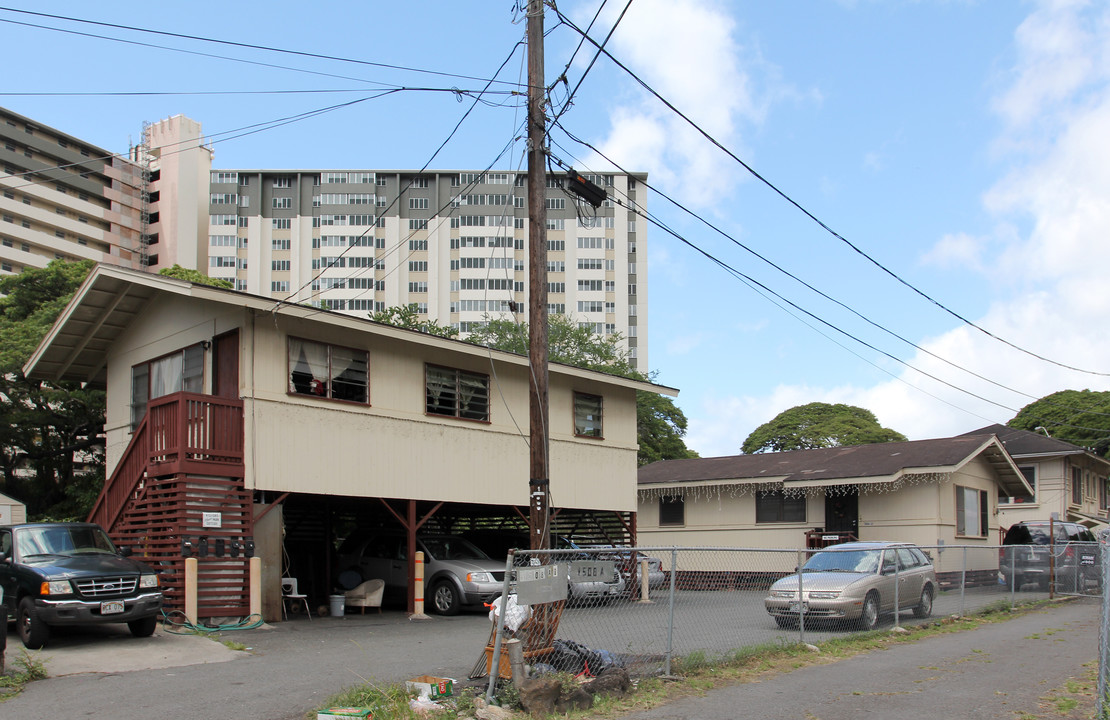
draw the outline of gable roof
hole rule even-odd
[[[1085,455],[1110,467],[1110,461],[1082,447],[1060,439],[1047,436],[1042,433],[1013,428],[998,423],[964,434],[967,436],[992,434],[998,437],[1012,457],[1016,459],[1025,459],[1040,456]]]
[[[1007,494],[1032,493],[1031,489],[1000,441],[994,435],[967,436],[948,438],[839,447],[787,452],[661,461],[639,468],[638,481],[640,489],[698,485],[782,483],[785,488],[802,488],[894,482],[907,475],[953,472],[977,457],[982,457],[995,469],[999,484]]]
[[[455,352],[495,359],[505,363],[528,366],[528,356],[497,350],[455,339],[445,338],[310,306],[278,301],[270,298],[101,263],[89,275],[24,366],[25,376],[50,381],[70,380],[105,387],[107,378],[106,365],[109,351],[118,338],[157,296],[166,295],[194,298],[220,304],[303,319],[413,343],[449,349]],[[605,382],[612,385],[676,396],[678,389],[552,362],[549,372]]]

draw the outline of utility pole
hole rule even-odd
[[[546,93],[544,71],[544,9],[542,0],[529,0],[527,22],[528,68],[528,157],[529,261],[529,355],[531,375],[530,391],[530,441],[529,524],[531,549],[550,549],[549,506],[549,398],[547,290],[546,175],[545,171],[546,121],[545,111]]]

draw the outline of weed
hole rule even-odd
[[[513,682],[505,680],[499,680],[496,686],[494,697],[498,705],[504,708],[516,708],[520,706],[520,698],[518,689]]]
[[[0,674],[0,702],[20,693],[27,683],[46,678],[48,675],[44,664],[24,649],[10,662],[8,674]],[[11,666],[15,666],[15,672],[10,672]]]

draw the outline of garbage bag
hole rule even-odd
[[[531,617],[531,610],[529,605],[518,604],[516,594],[511,594],[506,598],[504,626],[512,632],[516,632]],[[501,610],[501,595],[492,601],[489,616],[491,621],[496,622]]]

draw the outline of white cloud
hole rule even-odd
[[[984,269],[983,258],[985,239],[964,233],[946,234],[942,239],[921,258],[922,264],[936,266],[942,268],[963,268],[978,272]]]
[[[720,4],[706,0],[642,0],[632,5],[611,41],[615,56],[685,115],[726,146],[743,153],[740,124],[762,122],[770,100],[789,93],[775,88],[759,96],[753,88],[752,67],[759,67],[774,83],[775,69],[767,67],[752,48],[741,45],[735,22]],[[744,176],[739,166],[655,98],[638,91],[634,100],[628,100],[610,112],[610,134],[602,144],[602,151],[623,166],[647,169],[655,183],[687,202],[708,208]],[[615,21],[615,8],[606,22]]]
[[[950,267],[958,264],[981,271],[996,296],[985,314],[972,320],[996,336],[1057,362],[1097,372],[1110,372],[1110,334],[1104,331],[1110,308],[1110,285],[1105,270],[1110,264],[1110,110],[1110,11],[1101,4],[1045,1],[1023,22],[1016,34],[1018,56],[1012,85],[1001,94],[995,106],[1006,124],[997,146],[1011,170],[984,194],[984,207],[996,216],[996,228],[985,238],[956,231],[944,237],[923,257],[923,262]],[[1010,419],[1023,405],[1061,389],[1110,390],[1110,378],[1069,370],[1014,349],[969,326],[959,325],[937,337],[919,342],[927,350],[983,377],[975,377],[920,351],[908,363],[967,392],[957,390],[910,370],[900,370],[899,378],[867,387],[819,388],[805,385],[779,386],[766,396],[713,398],[694,416],[713,420],[690,420],[689,445],[706,455],[732,454],[754,428],[788,407],[816,401],[849,403],[872,410],[882,424],[915,439],[949,436]]]

